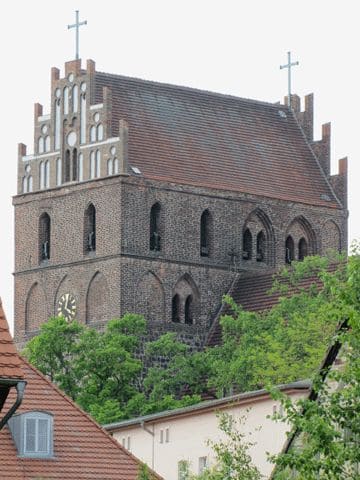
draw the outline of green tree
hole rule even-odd
[[[315,257],[308,257],[302,262],[294,262],[291,268],[284,269],[276,278],[274,288],[280,295],[279,302],[269,310],[261,313],[245,311],[228,296],[224,299],[234,313],[221,317],[222,335],[222,345],[207,351],[209,368],[208,385],[216,389],[219,395],[233,391],[246,391],[262,388],[268,384],[280,384],[311,377],[319,365],[339,321],[339,309],[335,283],[342,284],[345,277],[344,267],[341,263],[336,271],[328,273],[330,259]],[[314,279],[310,282],[303,282],[306,277]]]
[[[278,420],[289,422],[293,426],[290,447],[286,452],[272,458],[277,466],[274,478],[278,480],[290,479],[305,480],[360,480],[360,310],[360,263],[359,250],[355,249],[353,256],[348,259],[346,282],[332,277],[332,293],[337,300],[336,313],[343,322],[343,328],[338,331],[332,342],[342,346],[339,354],[343,363],[340,367],[322,369],[315,377],[313,394],[311,398],[292,403],[278,392],[273,395],[281,399],[286,415]],[[334,313],[329,311],[330,316]]]
[[[191,480],[260,480],[262,477],[257,467],[253,465],[249,454],[249,450],[253,444],[245,439],[245,434],[240,430],[245,420],[245,416],[236,419],[231,415],[222,413],[218,415],[219,421],[219,428],[225,435],[225,439],[218,442],[209,442],[216,456],[216,461],[214,465],[204,470],[201,474],[190,476]]]
[[[84,327],[76,321],[69,323],[62,317],[49,318],[49,321],[41,326],[40,330],[40,334],[32,338],[27,344],[23,352],[30,362],[54,382],[68,395],[75,400],[79,392],[79,388],[74,366],[79,355],[79,341],[84,332]]]

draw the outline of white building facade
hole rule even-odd
[[[137,418],[107,425],[105,427],[121,444],[150,467],[167,480],[182,480],[181,470],[186,461],[191,472],[196,474],[215,462],[215,456],[208,441],[216,442],[225,437],[219,429],[217,413],[222,412],[230,414],[235,418],[246,417],[240,428],[245,435],[245,440],[253,444],[249,452],[254,463],[264,477],[269,479],[273,466],[267,459],[267,453],[274,454],[280,452],[286,440],[286,432],[290,429],[285,423],[273,421],[269,416],[279,410],[280,406],[279,402],[273,400],[265,389],[215,400],[206,401],[196,405]],[[310,382],[298,382],[286,385],[278,387],[294,401],[307,395],[310,389]]]

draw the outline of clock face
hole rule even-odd
[[[67,321],[71,321],[75,317],[76,311],[76,302],[75,298],[72,294],[68,293],[64,293],[60,298],[58,302],[57,312],[58,316],[60,316],[64,317]]]

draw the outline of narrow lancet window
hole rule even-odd
[[[96,177],[98,178],[100,177],[101,167],[101,153],[98,149],[96,152]]]
[[[210,256],[210,237],[211,231],[210,233],[211,218],[210,214],[208,210],[206,210],[202,213],[201,217],[200,226],[200,255],[206,257]]]
[[[308,248],[307,241],[304,239],[306,238],[301,238],[299,242],[298,249],[298,257],[299,261],[302,261],[308,254]]]
[[[160,223],[160,219],[161,207],[159,203],[155,203],[152,207],[150,213],[150,250],[156,251],[160,251],[161,249]]]
[[[84,93],[81,97],[80,110],[81,108],[80,117],[80,140],[81,144],[82,144],[86,143],[86,97]]]
[[[185,324],[189,324],[189,325],[193,324],[193,313],[192,309],[193,305],[193,299],[192,295],[190,295],[186,298],[185,305]]]
[[[244,231],[243,236],[243,249],[242,256],[244,260],[250,260],[252,257],[252,235],[249,229],[248,228]]]
[[[103,125],[100,123],[97,127],[97,133],[96,137],[97,135],[97,140],[99,141],[103,140]]]
[[[71,164],[70,151],[68,148],[65,153],[65,160],[64,177],[64,181],[65,183],[70,181],[71,169]]]
[[[44,184],[45,188],[49,188],[50,186],[50,163],[48,159],[45,163],[44,168]]]
[[[75,147],[72,153],[72,180],[75,181],[77,180],[78,174],[78,165],[77,150]]]
[[[60,129],[61,115],[60,104],[60,100],[57,100],[55,103],[55,150],[59,150],[60,148]]]
[[[172,299],[172,321],[176,323],[179,323],[180,321],[180,298],[178,294],[175,294]]]
[[[263,231],[260,231],[257,236],[256,249],[256,260],[259,262],[263,262],[265,259],[265,254],[266,242],[265,235]]]
[[[63,91],[63,112],[66,116],[69,112],[69,91],[68,87],[65,87]]]
[[[90,179],[96,178],[95,177],[95,152],[93,151],[91,151],[90,156]]]
[[[45,187],[45,165],[43,161],[41,163],[40,161],[39,169],[40,185],[40,189],[44,189]]]
[[[76,85],[74,85],[72,91],[72,109],[74,113],[77,113],[78,111],[78,86]]]
[[[56,182],[57,186],[61,185],[62,181],[62,165],[61,158],[57,158],[56,163]]]
[[[50,259],[50,249],[51,227],[51,223],[49,215],[47,213],[43,213],[39,220],[39,262],[44,261]]]
[[[95,142],[96,140],[96,127],[94,126],[93,125],[90,129],[90,142]]]
[[[96,211],[94,205],[90,204],[85,212],[84,219],[84,252],[86,253],[91,252],[96,250]]]
[[[79,153],[78,158],[78,179],[79,181],[83,181],[83,154],[81,153]]]
[[[285,248],[285,263],[290,264],[294,260],[295,256],[294,240],[293,240],[292,236],[289,235],[286,239]]]

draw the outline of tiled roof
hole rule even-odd
[[[275,271],[267,273],[260,275],[244,276],[240,276],[233,284],[229,290],[228,293],[233,299],[237,305],[241,305],[245,311],[260,312],[268,310],[278,303],[280,297],[285,294],[277,292],[269,293],[273,284]],[[214,346],[221,343],[221,332],[220,319],[222,315],[231,313],[230,308],[224,305],[216,317],[211,328],[206,342],[208,346]],[[291,296],[300,288],[306,288],[313,284],[320,285],[320,279],[315,275],[309,276],[299,281],[298,287],[293,287],[287,284],[288,288],[287,296]],[[330,266],[330,270],[334,269],[336,265]]]
[[[7,321],[3,309],[1,299],[0,300],[0,384],[2,379],[15,379],[23,379],[23,372],[21,368],[21,361],[19,357],[10,334],[9,331]]]
[[[293,114],[284,106],[192,89],[97,72],[96,80],[95,103],[103,102],[102,87],[110,87],[112,94],[112,133],[117,136],[119,120],[124,119],[129,123],[129,163],[139,168],[144,177],[168,182],[233,191],[316,205],[339,208],[340,207],[306,140]],[[279,110],[287,115],[280,115]]]
[[[1,370],[11,378],[20,378],[26,380],[27,384],[23,400],[16,414],[32,411],[43,411],[51,413],[54,419],[54,458],[48,459],[19,458],[12,438],[9,429],[5,427],[0,432],[0,478],[6,480],[28,480],[36,478],[70,480],[137,480],[140,462],[120,445],[106,432],[78,407],[64,394],[26,361],[19,357],[12,342],[3,310],[0,304],[0,358]],[[4,406],[4,411],[8,411],[14,403],[16,393],[12,388]],[[152,473],[153,480],[162,478]]]

